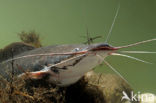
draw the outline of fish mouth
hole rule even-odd
[[[104,43],[105,44],[100,44],[91,49],[91,51],[112,51],[120,49],[119,48],[114,47]]]

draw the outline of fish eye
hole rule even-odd
[[[79,48],[75,48],[74,51],[79,51],[80,49]]]

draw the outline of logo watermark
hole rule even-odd
[[[125,100],[130,101],[135,101],[148,102],[153,102],[155,99],[155,95],[153,94],[148,93],[144,94],[139,93],[141,92],[134,93],[132,90],[129,96],[124,90],[122,93],[123,95],[121,101]]]

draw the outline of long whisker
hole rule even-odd
[[[149,42],[155,41],[156,39],[155,37],[154,39],[146,40],[139,42],[138,42],[131,44],[123,46],[115,47],[118,49],[130,47],[142,44]]]
[[[116,53],[111,53],[111,55],[114,55],[121,56],[133,59],[144,63],[152,64],[152,63],[139,59],[131,56],[122,54]]]
[[[82,55],[75,56],[71,58],[64,60],[62,62],[50,65],[49,66],[45,66],[45,68],[39,71],[40,72],[45,72],[49,70],[51,68],[55,66],[57,66],[70,61],[75,59],[81,57],[85,56],[87,54],[80,54]],[[24,74],[28,75],[28,73],[24,71],[23,70]],[[38,71],[34,72],[30,72],[32,73],[34,73],[38,72]],[[23,75],[22,73],[20,76],[19,74],[19,77]]]
[[[111,26],[106,38],[105,43],[107,43],[110,36],[115,22],[118,15],[118,14],[120,7],[120,3],[119,3],[116,13]]]
[[[141,53],[145,54],[143,53],[147,54],[145,53],[150,54],[155,54],[156,52],[144,51],[120,51],[120,53],[134,53],[143,54]]]
[[[96,54],[96,56],[102,61],[105,59],[100,56],[101,55]]]
[[[109,67],[117,74],[125,81],[130,85],[130,84],[118,71],[114,68],[106,61],[104,59],[104,63]]]
[[[60,53],[54,53],[40,54],[35,54],[22,56],[11,59],[7,60],[1,63],[4,63],[14,60],[25,58],[39,56],[47,56],[60,55],[70,55],[83,54],[87,52],[87,49],[86,51],[74,52]]]
[[[81,57],[85,56],[87,54],[80,54],[82,55],[75,56],[71,58],[65,60],[59,63],[50,65],[50,66],[47,67],[49,68],[53,68],[51,67],[58,66],[59,65],[67,62],[75,59]]]

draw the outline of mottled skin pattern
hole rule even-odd
[[[14,56],[14,58],[27,55],[39,54],[54,53],[63,53],[74,52],[72,53],[88,50],[88,52],[84,54],[75,54],[61,55],[41,56],[36,56],[19,59],[13,61],[14,65],[14,73],[17,75],[24,73],[17,67],[17,65],[21,67],[25,71],[29,71],[35,74],[36,73],[40,72],[48,75],[48,81],[57,84],[55,85],[60,85],[64,86],[65,85],[69,85],[76,82],[77,81],[87,72],[89,71],[102,62],[102,61],[99,57],[95,56],[97,54],[103,57],[107,56],[108,54],[108,52],[106,52],[96,49],[97,45],[98,46],[102,44],[94,44],[94,45],[87,46],[89,45],[68,45],[52,46],[44,47],[33,50],[26,52],[23,53],[19,55]],[[6,62],[5,61],[0,64],[0,75],[1,75],[9,80],[8,78],[10,77],[6,72],[6,71],[10,73],[11,73],[12,69],[11,64],[12,61]],[[56,64],[62,62],[63,60],[67,60],[74,57],[76,58],[73,59],[64,63],[62,63],[56,66],[50,67],[52,68],[46,68],[50,65]],[[41,73],[41,77],[42,79],[42,75]],[[34,79],[38,79],[38,76],[37,78]],[[91,51],[89,51],[89,50],[93,50]],[[80,56],[78,57],[76,57],[76,56]],[[95,51],[94,49],[95,47]]]

